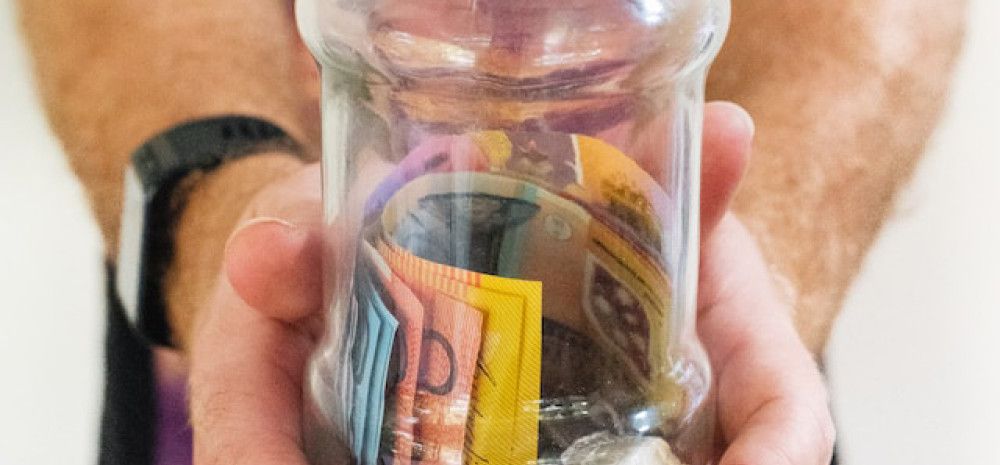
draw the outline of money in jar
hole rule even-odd
[[[298,25],[320,68],[322,78],[324,223],[326,231],[324,336],[308,367],[305,393],[307,455],[314,464],[343,463],[345,453],[357,464],[444,465],[603,465],[642,463],[706,465],[712,461],[712,373],[694,329],[697,266],[701,115],[706,72],[728,28],[728,0],[548,0],[297,0]]]

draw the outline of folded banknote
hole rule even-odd
[[[475,133],[428,137],[410,151],[393,172],[377,186],[364,207],[365,217],[370,220],[378,216],[398,191],[415,179],[430,173],[487,172],[527,181],[551,192],[568,197],[640,245],[659,255],[664,249],[672,224],[662,224],[662,218],[668,218],[672,203],[662,186],[632,159],[613,146],[599,139],[582,135],[553,132],[484,131]]]
[[[475,383],[471,395],[473,405],[466,440],[466,463],[522,463],[537,457],[538,400],[540,396],[541,318],[541,283],[496,277],[427,261],[392,245],[381,243],[378,249],[396,273],[426,302],[442,296],[465,303],[483,314],[482,347],[454,346],[457,350],[478,351],[479,355],[475,373]]]
[[[383,422],[386,377],[398,322],[388,311],[379,292],[375,290],[366,267],[361,266],[355,276],[355,289],[358,306],[358,321],[352,358],[354,374],[353,402],[351,413],[351,441],[353,452],[363,465],[375,465],[381,440],[381,430]]]

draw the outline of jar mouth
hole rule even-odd
[[[728,8],[715,0],[693,0],[689,2],[666,2],[662,0],[555,0],[543,2],[480,0],[387,0],[380,2],[358,2],[362,5],[347,9],[327,0],[313,0],[300,8],[300,28],[321,61],[351,61],[350,55],[360,55],[361,61],[370,63],[389,77],[414,78],[438,78],[459,73],[470,79],[525,90],[539,85],[539,81],[573,81],[630,68],[635,64],[641,64],[659,77],[673,77],[693,67],[703,66],[716,53],[727,26]]]

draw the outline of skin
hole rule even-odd
[[[830,441],[824,392],[810,357],[821,352],[840,303],[867,250],[890,211],[896,193],[912,171],[942,107],[949,76],[961,39],[964,1],[946,0],[735,0],[733,32],[709,78],[709,97],[739,102],[756,116],[755,159],[733,204],[738,220],[722,218],[748,151],[749,136],[726,122],[735,117],[732,108],[708,111],[706,126],[705,202],[706,234],[700,328],[719,374],[722,429],[729,448],[724,464],[779,463],[822,463]],[[34,58],[40,93],[53,126],[88,193],[112,260],[116,254],[122,172],[129,153],[151,136],[185,120],[224,113],[249,113],[277,122],[314,153],[318,145],[318,83],[314,65],[297,38],[287,4],[246,0],[177,0],[155,3],[126,0],[22,0],[19,4],[24,32]],[[193,179],[175,231],[176,255],[164,284],[172,325],[191,371],[192,414],[200,463],[280,463],[298,456],[297,407],[302,360],[309,342],[294,323],[311,311],[309,297],[308,261],[317,199],[300,197],[319,188],[300,159],[277,153],[244,159]],[[288,248],[269,247],[267,257],[240,248],[269,230],[275,245],[282,242],[272,220],[242,228],[244,222],[257,217],[279,218],[296,226],[285,232]],[[276,283],[287,279],[295,292],[283,293]],[[293,299],[273,308],[269,295]],[[210,349],[220,340],[227,340],[226,351]],[[758,256],[752,238],[762,245]]]
[[[940,115],[946,98],[951,71],[961,47],[967,0],[846,0],[833,2],[817,0],[734,0],[731,34],[709,77],[708,98],[732,100],[745,107],[758,122],[754,162],[733,208],[757,240],[782,292],[791,300],[797,329],[812,353],[821,355],[845,296],[879,230],[890,217],[897,193],[908,182]]]

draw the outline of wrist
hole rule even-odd
[[[193,324],[202,308],[206,306],[211,291],[219,277],[226,242],[232,232],[238,225],[256,193],[271,182],[286,176],[303,166],[299,158],[290,154],[276,152],[256,155],[231,161],[211,172],[205,174],[197,173],[187,176],[178,192],[179,211],[173,233],[174,253],[162,283],[168,321],[171,327],[176,347],[186,350]]]

